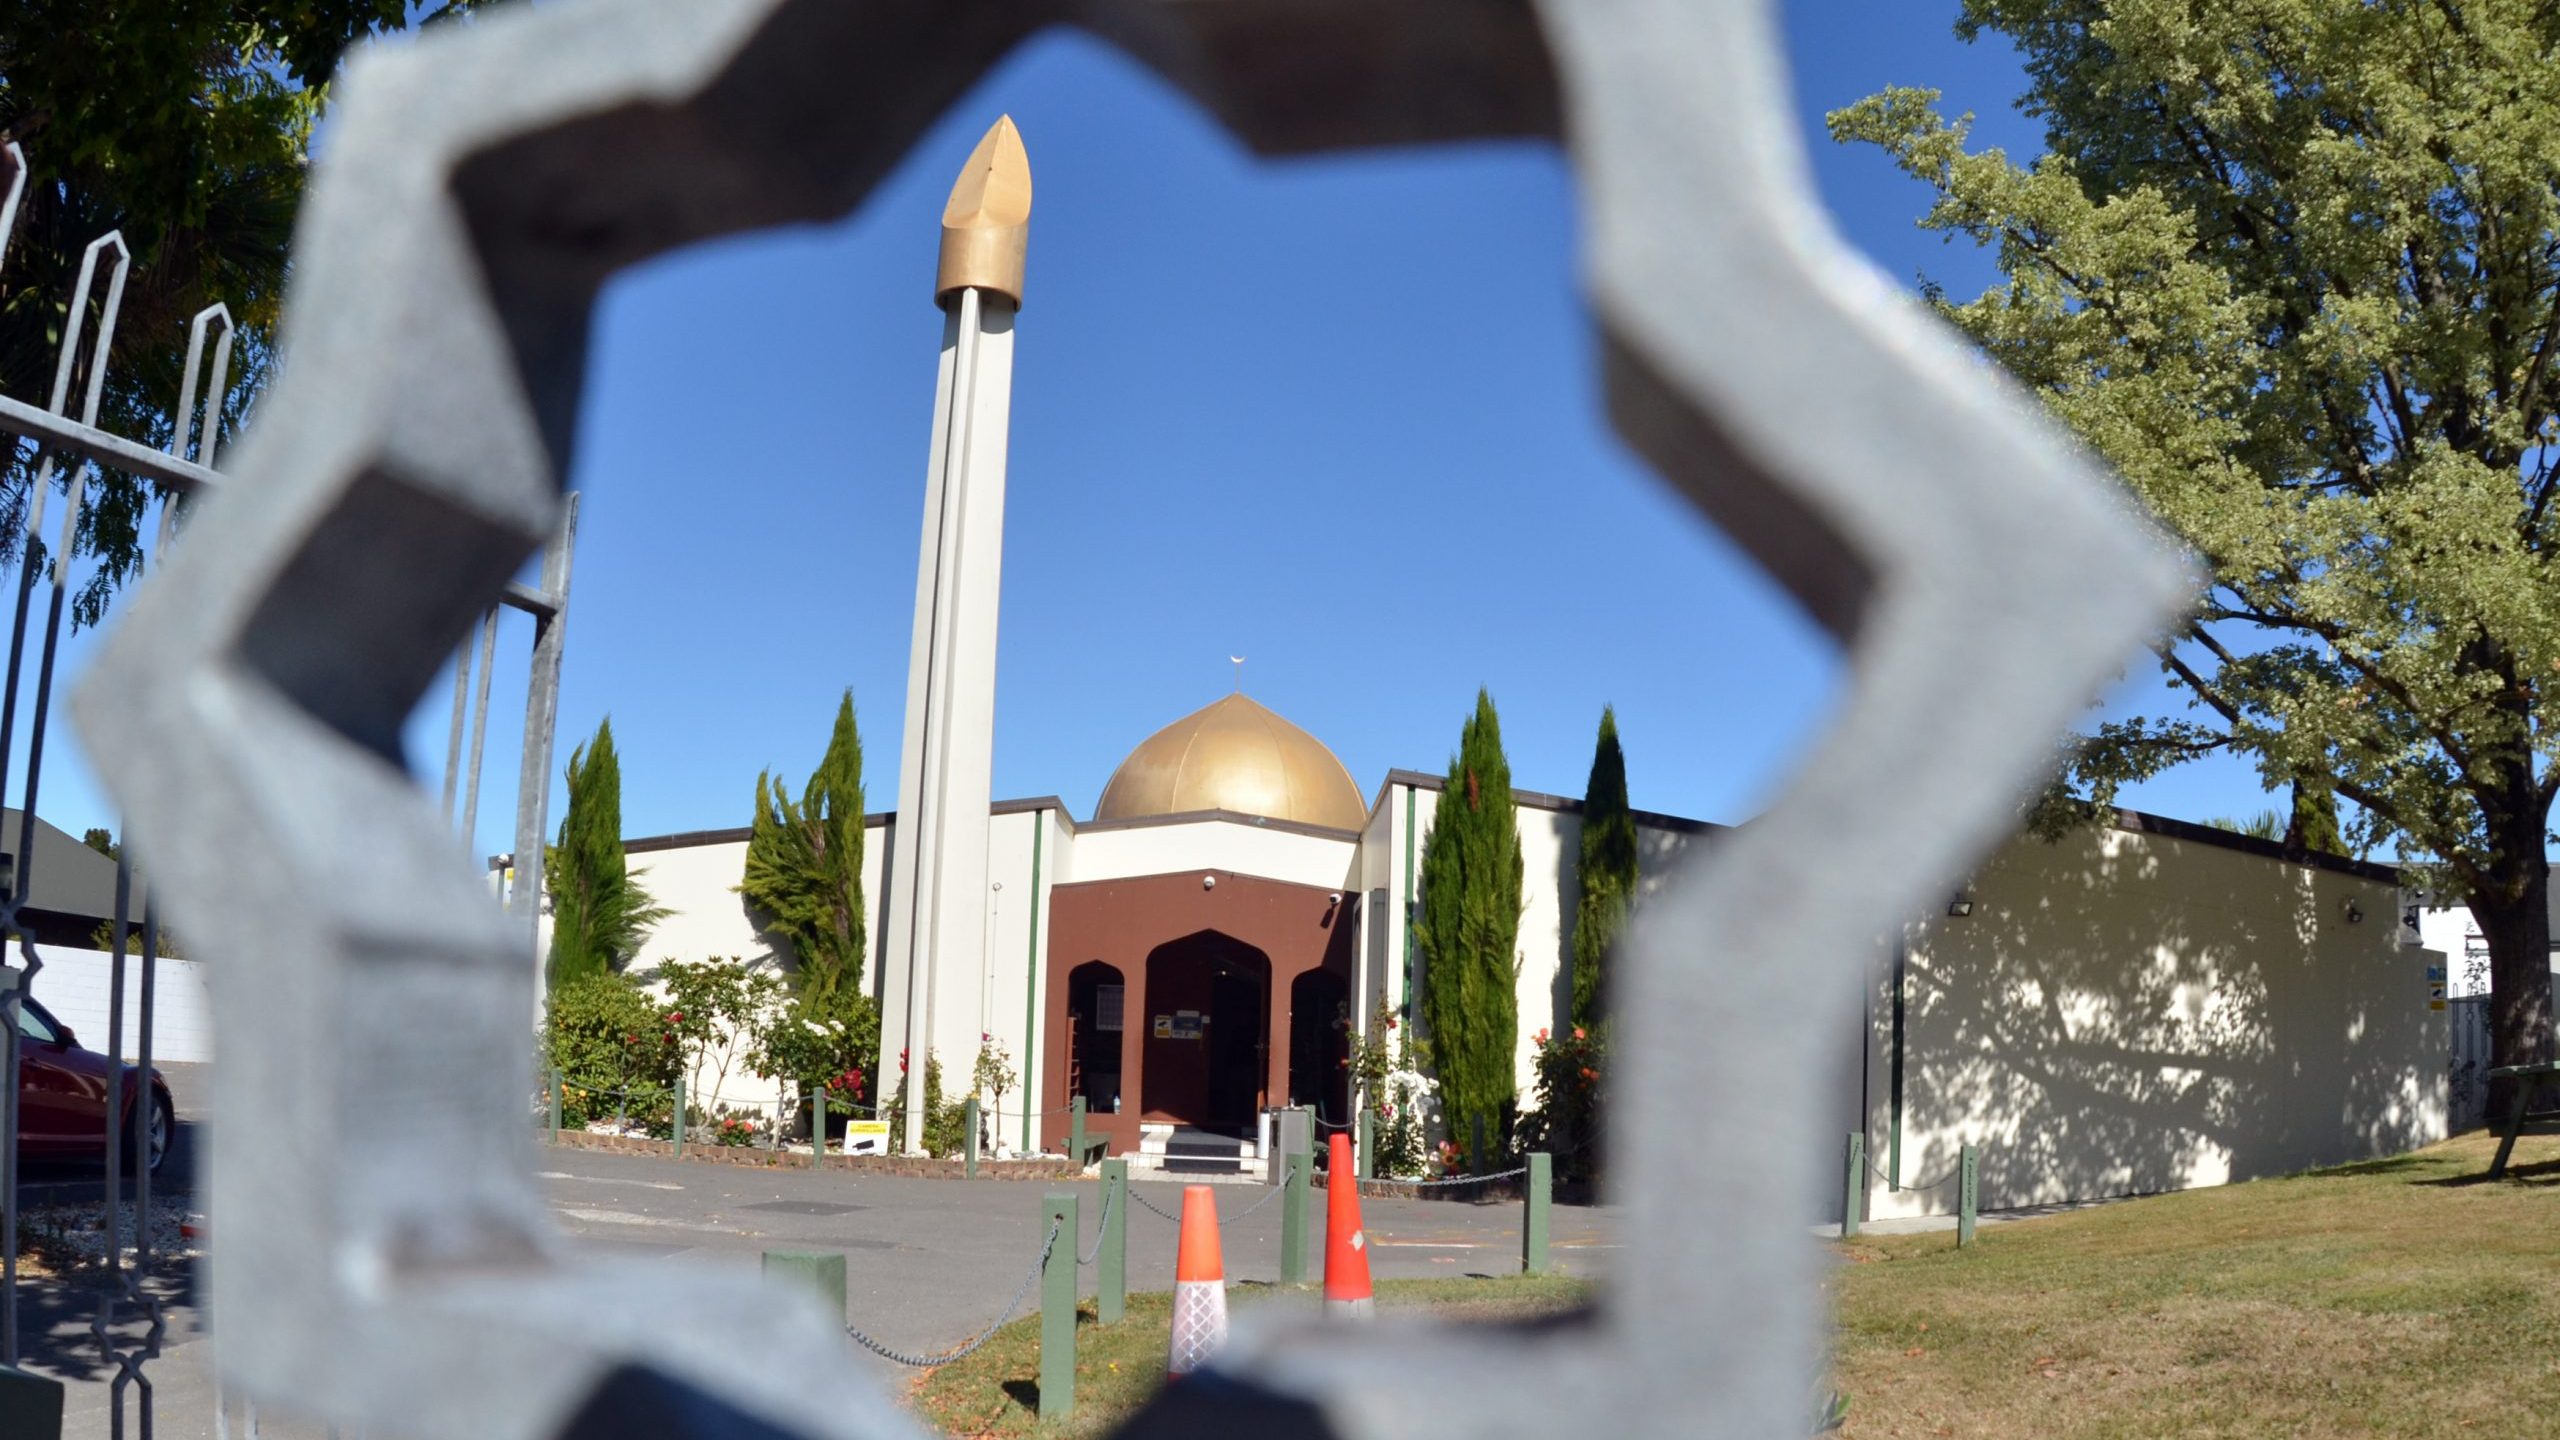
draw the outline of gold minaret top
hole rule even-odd
[[[1022,299],[1028,221],[1033,193],[1026,152],[1014,123],[1005,115],[990,128],[964,164],[944,211],[935,296],[938,304],[947,304],[959,290],[973,287],[1002,294],[1019,309]]]

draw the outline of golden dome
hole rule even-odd
[[[1367,822],[1367,806],[1353,778],[1335,755],[1316,738],[1239,692],[1223,698],[1163,728],[1137,747],[1113,774],[1094,812],[1096,821],[1221,810],[1356,832]]]

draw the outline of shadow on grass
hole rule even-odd
[[[1039,1385],[1035,1380],[1013,1379],[1002,1382],[1000,1388],[1005,1394],[1035,1417],[1039,1410]]]
[[[2476,1171],[2414,1183],[2439,1188],[2466,1188],[2492,1184],[2503,1185],[2512,1184],[2543,1188],[2560,1186],[2560,1158],[2526,1163],[2511,1163],[2503,1175],[2495,1180],[2490,1177],[2485,1163]]]

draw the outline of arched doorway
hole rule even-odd
[[[1125,985],[1121,970],[1107,962],[1093,961],[1076,967],[1068,977],[1068,1096],[1083,1096],[1091,1114],[1118,1113],[1122,1102],[1122,1051],[1125,1021]]]
[[[1320,1119],[1329,1125],[1351,1124],[1349,1056],[1351,1023],[1346,979],[1328,970],[1311,970],[1296,977],[1290,988],[1290,1053],[1289,1086],[1292,1104],[1315,1106]]]
[[[1251,1134],[1258,1111],[1267,1105],[1271,963],[1263,951],[1216,931],[1202,931],[1157,947],[1147,960],[1143,1107],[1146,1118],[1239,1135]]]

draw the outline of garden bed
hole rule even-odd
[[[846,1170],[886,1176],[947,1179],[967,1178],[967,1162],[957,1159],[829,1154],[815,1167],[807,1151],[775,1150],[752,1146],[724,1146],[689,1138],[680,1156],[671,1156],[669,1140],[639,1136],[614,1135],[563,1129],[555,1142],[562,1147],[755,1168],[774,1168]],[[1064,1158],[1013,1160],[981,1159],[977,1178],[1016,1180],[1078,1179],[1085,1171]]]

